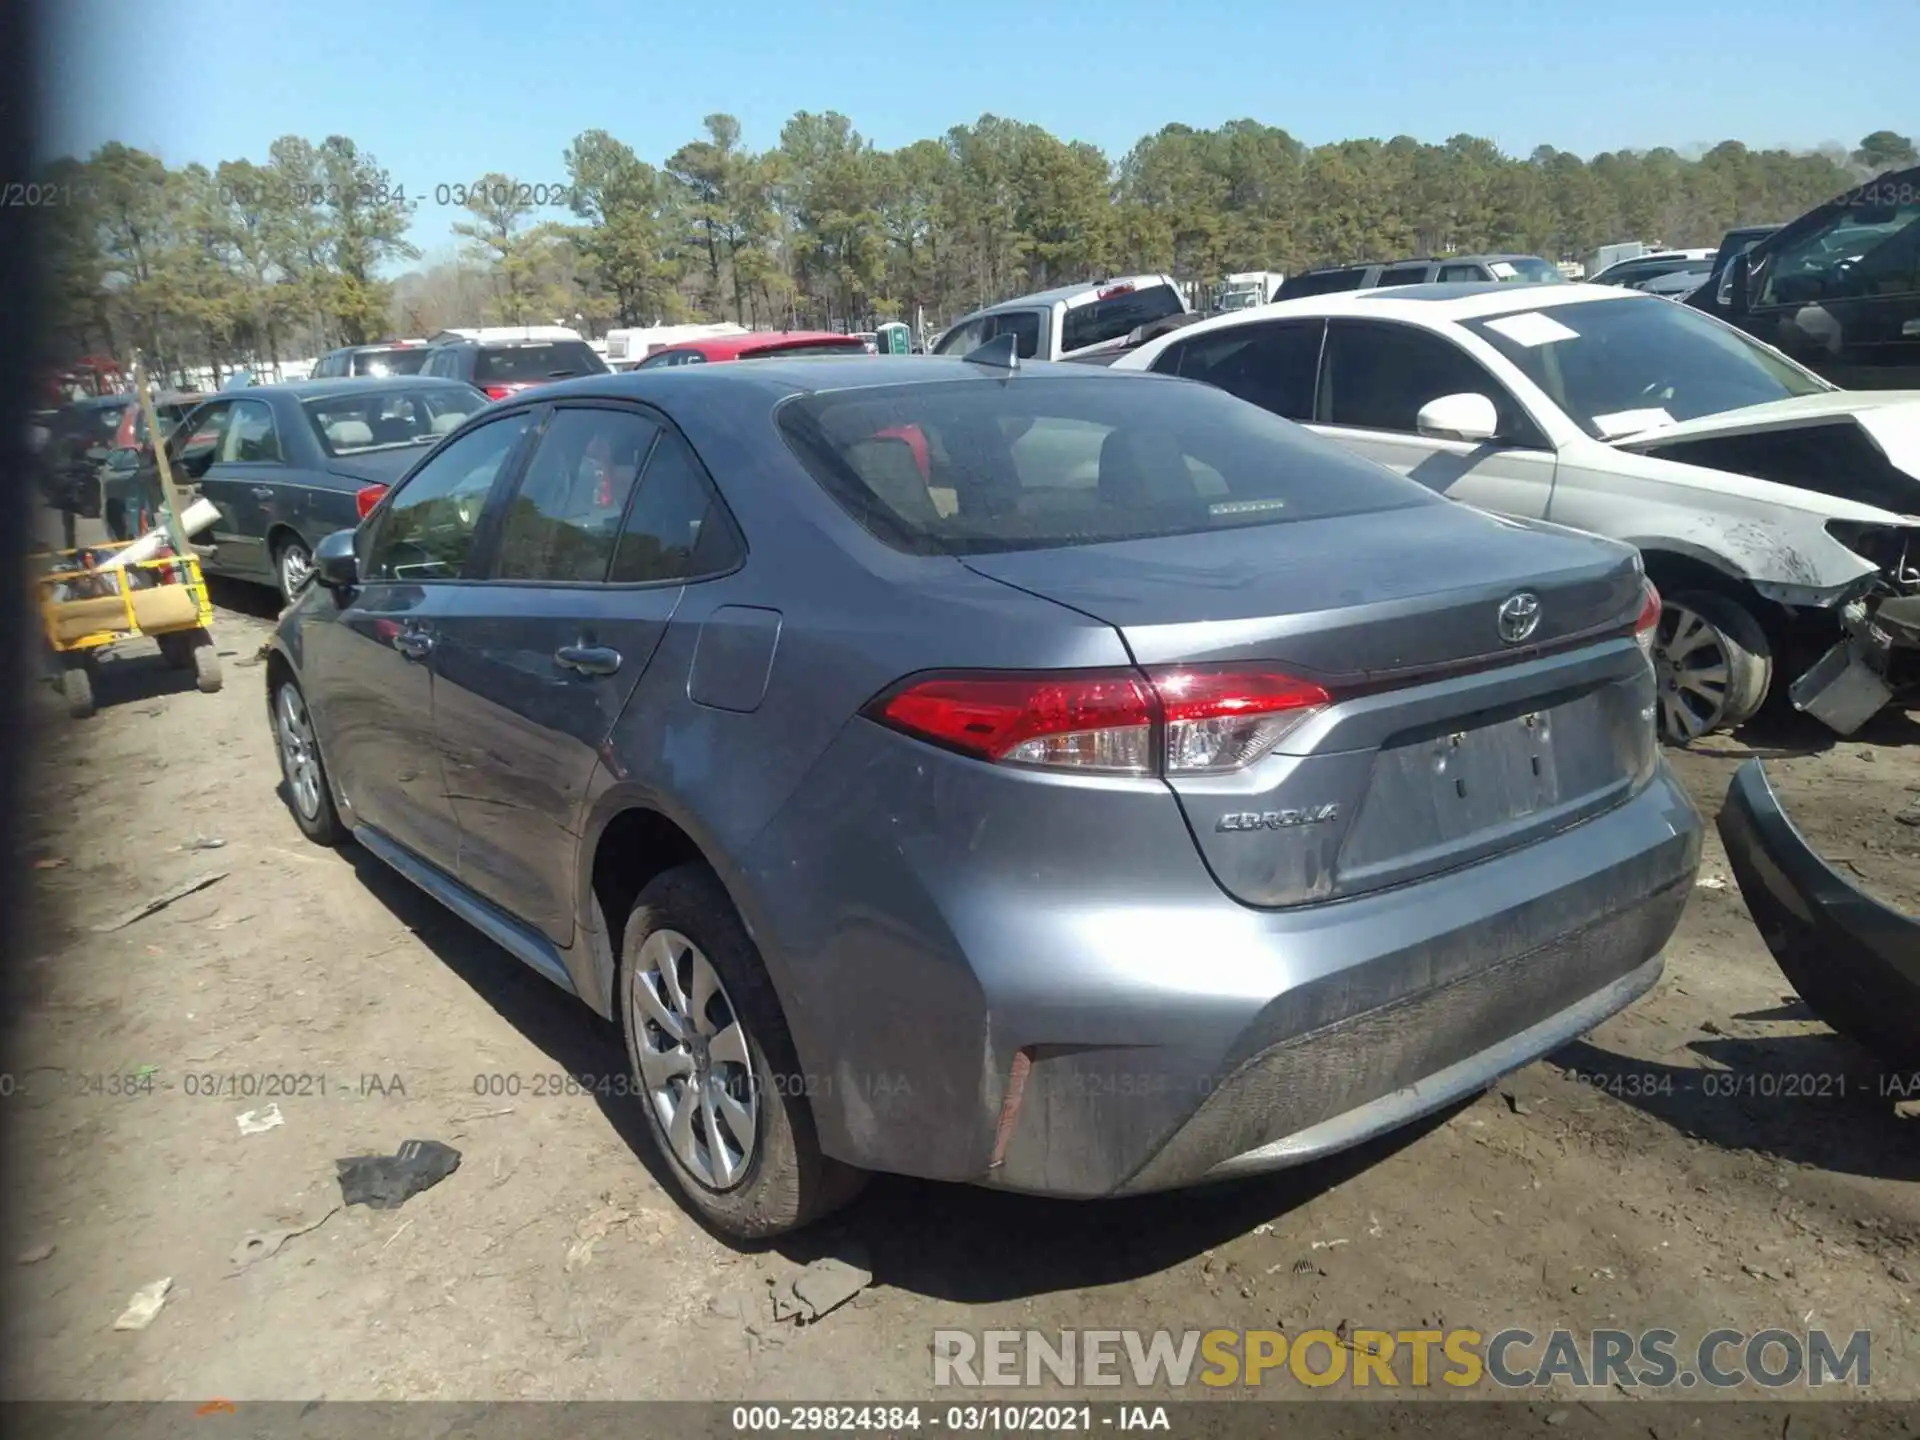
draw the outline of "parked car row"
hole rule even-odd
[[[1273,298],[1277,301],[1346,291],[1418,284],[1486,282],[1513,283],[1564,283],[1565,277],[1557,266],[1538,256],[1518,254],[1458,255],[1441,259],[1418,257],[1387,262],[1323,267],[1303,272],[1284,281]]]

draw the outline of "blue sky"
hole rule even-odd
[[[1174,120],[1205,128],[1242,116],[1281,126],[1308,144],[1360,136],[1481,134],[1522,155],[1540,142],[1576,152],[1739,139],[1753,146],[1852,144],[1872,128],[1920,132],[1920,5],[1913,0],[1698,0],[1682,7],[1650,0],[1430,0],[1407,6],[1144,0],[893,0],[671,4],[598,0],[331,0],[277,5],[231,0],[47,0],[52,52],[47,150],[83,153],[112,138],[155,152],[170,164],[264,155],[277,135],[347,133],[420,198],[413,239],[429,251],[447,248],[454,212],[434,204],[434,188],[498,171],[532,183],[565,181],[560,152],[580,130],[605,127],[655,164],[698,133],[702,116],[720,110],[740,117],[749,146],[768,147],[793,111],[839,109],[880,146],[894,147],[993,112],[1098,144],[1116,159],[1138,138]]]

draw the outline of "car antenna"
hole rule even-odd
[[[1019,358],[1016,343],[1017,338],[1013,332],[1009,331],[998,335],[963,356],[963,362],[1015,372],[1019,370]]]

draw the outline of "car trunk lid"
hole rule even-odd
[[[1249,905],[1279,906],[1360,893],[1486,858],[1611,807],[1646,782],[1654,763],[1652,671],[1632,634],[1645,594],[1632,551],[1555,527],[1501,520],[1462,506],[1422,507],[1371,515],[1121,543],[967,557],[975,571],[1114,625],[1139,665],[1155,675],[1202,669],[1285,674],[1322,686],[1330,700],[1302,717],[1261,760],[1231,772],[1168,776],[1197,844],[1222,888]]]

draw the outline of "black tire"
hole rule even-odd
[[[70,717],[77,719],[88,718],[96,712],[90,668],[82,664],[75,664],[65,669],[61,676],[61,689]]]
[[[867,1174],[823,1155],[804,1086],[781,1082],[801,1073],[784,1014],[755,947],[723,887],[707,866],[695,862],[661,873],[642,890],[624,925],[617,1012],[650,1135],[685,1196],[714,1229],[732,1240],[757,1240],[797,1230],[850,1202],[865,1185]],[[651,935],[660,930],[676,931],[697,946],[718,975],[734,1014],[745,1030],[754,1086],[759,1100],[754,1150],[740,1180],[727,1189],[712,1188],[685,1166],[674,1151],[642,1071],[633,987],[640,983],[640,967],[634,963]]]
[[[204,631],[195,631],[191,655],[195,676],[196,688],[202,692],[211,694],[220,691],[223,685],[223,677],[219,657],[211,636]]]
[[[337,811],[326,766],[301,689],[295,680],[285,677],[271,691],[270,718],[288,806],[303,834],[316,844],[329,847],[340,845],[349,835]],[[314,784],[311,808],[303,803],[300,781],[283,726],[282,692],[292,692],[296,724],[304,722],[306,732],[305,753],[311,759]]]
[[[1661,737],[1666,743],[1682,747],[1709,734],[1738,729],[1761,710],[1771,687],[1773,664],[1772,645],[1758,619],[1736,599],[1710,591],[1688,591],[1663,598],[1663,613],[1656,639],[1654,665],[1659,686],[1659,722]],[[1727,677],[1717,708],[1705,709],[1682,701],[1681,676],[1667,663],[1667,646],[1688,612],[1704,623],[1724,660]],[[1699,724],[1697,729],[1688,730],[1689,721]]]
[[[194,666],[194,649],[190,632],[171,632],[155,637],[164,662],[170,669],[184,670]]]
[[[296,561],[309,575],[313,564],[311,551],[304,542],[296,537],[290,537],[278,543],[273,552],[277,582],[284,604],[291,604],[305,586],[304,582],[296,585],[289,582],[289,561]]]

